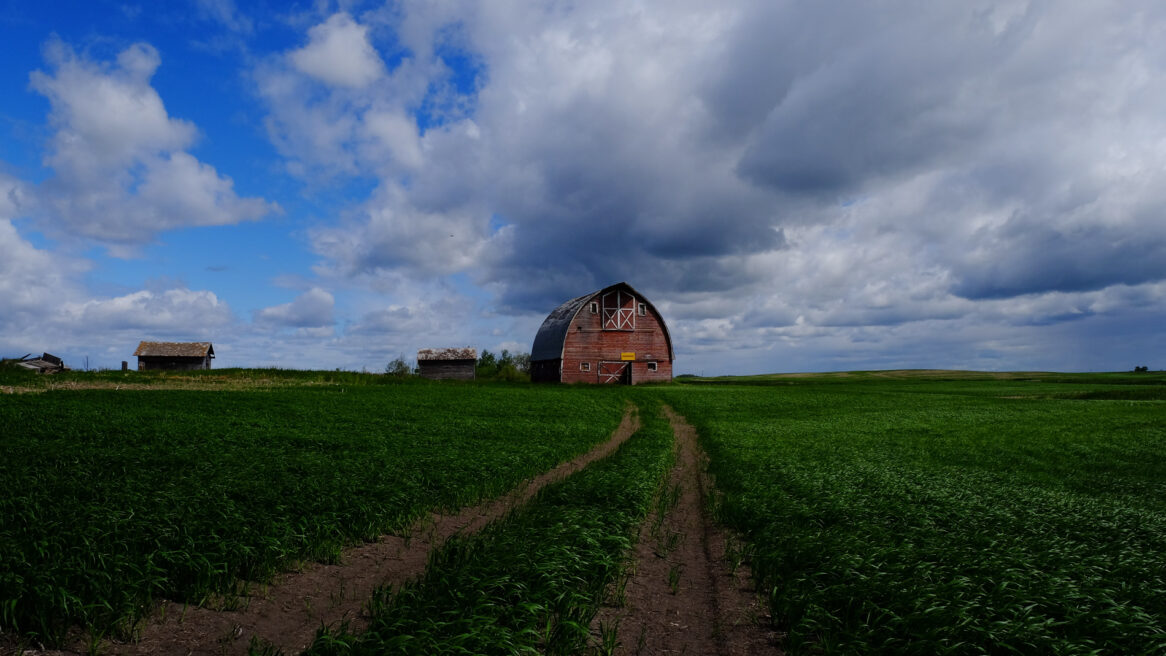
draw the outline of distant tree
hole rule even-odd
[[[516,371],[529,376],[530,370],[531,353],[521,353],[514,356],[513,361]]]
[[[1134,370],[1136,372],[1147,372],[1149,371],[1148,366],[1136,366]]]
[[[413,374],[413,368],[405,358],[403,354],[389,362],[385,369],[386,374],[398,377],[406,377]]]
[[[482,351],[479,357],[476,369],[476,377],[480,380],[491,380],[518,381],[529,380],[530,357],[528,353],[513,354],[504,348],[497,356],[487,350]]]
[[[483,350],[478,359],[475,372],[478,379],[489,380],[494,378],[498,372],[499,365],[497,356],[487,350]]]
[[[515,381],[522,380],[523,376],[518,370],[516,364],[516,356],[503,349],[498,361],[498,371],[495,376],[496,379],[510,381]]]

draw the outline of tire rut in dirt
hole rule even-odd
[[[442,545],[452,535],[473,533],[531,499],[540,489],[610,455],[639,428],[639,420],[630,404],[612,437],[590,451],[517,486],[508,494],[450,515],[433,514],[413,526],[406,536],[383,536],[380,540],[345,550],[338,565],[307,564],[302,571],[280,574],[270,585],[254,586],[252,595],[241,599],[237,610],[216,610],[163,601],[144,627],[138,641],[131,643],[105,642],[101,653],[140,656],[151,654],[180,654],[188,656],[246,654],[250,645],[270,645],[290,654],[308,648],[321,625],[333,627],[345,622],[357,632],[365,627],[364,605],[378,587],[389,585],[397,586],[424,573],[430,551]],[[68,651],[56,651],[52,654],[75,654],[85,652],[83,645]]]
[[[617,654],[653,655],[658,654],[723,655],[780,654],[777,635],[772,629],[765,606],[754,590],[750,573],[745,564],[731,569],[726,558],[727,534],[709,517],[704,500],[711,486],[704,473],[705,456],[698,445],[695,430],[669,407],[663,408],[673,426],[676,442],[676,461],[662,492],[663,501],[642,526],[627,584],[613,595],[618,605],[603,609],[594,624],[597,642],[603,643],[603,632],[617,627]]]

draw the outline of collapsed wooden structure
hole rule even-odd
[[[61,358],[45,352],[40,357],[32,358],[31,354],[27,354],[14,363],[19,367],[35,371],[39,373],[50,374],[70,370],[64,364]]]

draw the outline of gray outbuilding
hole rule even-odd
[[[417,356],[418,374],[424,378],[435,379],[474,380],[477,357],[476,348],[445,348],[423,349],[419,350]]]
[[[133,355],[138,357],[138,370],[200,370],[211,369],[211,361],[215,356],[212,344],[208,342],[163,342],[141,341]]]

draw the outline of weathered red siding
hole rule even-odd
[[[635,330],[602,330],[602,311],[592,315],[589,305],[585,305],[576,316],[569,327],[565,341],[562,374],[562,382],[600,382],[600,365],[605,362],[620,363],[623,353],[633,353],[635,358],[632,362],[632,384],[647,382],[666,382],[671,380],[671,361],[668,344],[658,319],[649,309],[646,316],[635,316]],[[648,362],[657,362],[657,372],[648,372]],[[582,371],[580,365],[585,362],[590,364],[590,371]]]

